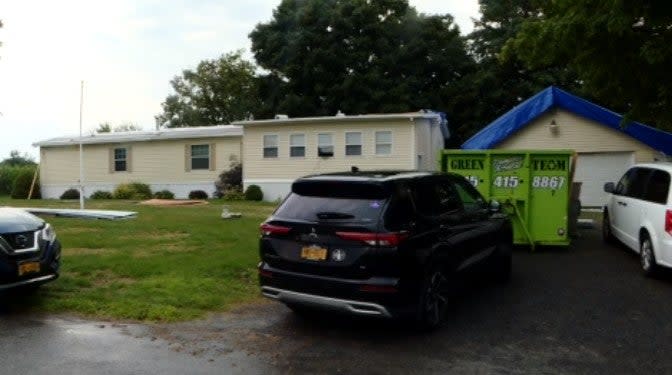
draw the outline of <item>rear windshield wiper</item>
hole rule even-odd
[[[319,212],[315,215],[320,219],[326,220],[331,219],[350,219],[355,217],[354,215],[346,213],[336,212]]]

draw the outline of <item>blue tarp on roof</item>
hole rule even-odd
[[[462,149],[487,149],[492,148],[551,109],[558,107],[611,128],[634,138],[654,149],[672,156],[672,134],[635,122],[630,122],[625,128],[621,128],[622,116],[607,109],[555,87],[550,86],[520,104],[488,125],[468,140],[462,144]]]

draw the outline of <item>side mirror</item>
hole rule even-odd
[[[608,193],[614,193],[615,189],[615,184],[612,182],[608,182],[604,184],[604,191]]]
[[[500,203],[496,200],[494,200],[494,199],[490,201],[489,206],[489,211],[492,213],[496,213],[501,211],[501,207]]]

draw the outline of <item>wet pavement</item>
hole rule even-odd
[[[354,320],[346,317],[322,316],[318,319],[302,319],[280,304],[264,302],[239,308],[229,313],[214,315],[204,320],[174,324],[149,325],[93,322],[67,318],[0,314],[0,367],[2,373],[60,374],[97,373],[121,374],[338,373],[546,373],[672,373],[672,358],[668,353],[672,337],[672,276],[667,274],[657,280],[641,277],[636,256],[621,248],[602,245],[598,229],[587,231],[568,249],[545,249],[533,254],[521,251],[514,253],[514,275],[510,284],[502,286],[483,281],[466,289],[449,312],[446,324],[438,331],[428,334],[417,333],[407,326],[377,320]]]

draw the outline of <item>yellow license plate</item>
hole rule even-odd
[[[326,260],[327,256],[327,249],[316,246],[308,246],[302,248],[301,253],[301,258],[309,260],[317,261],[321,261]]]
[[[21,276],[29,273],[33,273],[40,272],[40,263],[38,262],[26,262],[18,265],[18,275]]]

